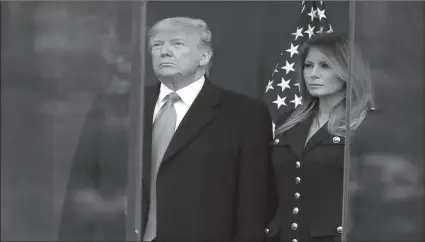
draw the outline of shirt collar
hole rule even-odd
[[[176,92],[180,97],[182,101],[186,106],[190,107],[191,105],[194,101],[201,90],[205,82],[205,78],[206,77],[202,76],[198,80],[185,87],[178,90]],[[172,90],[162,83],[161,82],[160,91],[158,98],[159,103],[163,102],[165,97],[169,94],[173,92],[173,90]]]

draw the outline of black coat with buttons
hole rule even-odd
[[[305,142],[314,116],[313,115],[284,133],[276,136],[272,146],[272,160],[274,168],[278,193],[279,203],[275,216],[270,223],[267,231],[270,241],[340,241],[342,229],[343,167],[344,161],[344,147],[345,141],[344,137],[329,135],[327,128],[327,124],[323,125],[310,139],[305,146]]]

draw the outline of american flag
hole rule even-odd
[[[291,33],[291,41],[280,54],[279,59],[265,88],[264,100],[269,107],[273,121],[273,132],[275,129],[276,123],[279,118],[283,116],[287,117],[298,105],[302,105],[302,99],[300,95],[300,91],[295,70],[295,62],[298,50],[302,45],[304,41],[310,38],[316,34],[325,32],[329,33],[333,32],[332,26],[329,23],[326,10],[323,1],[302,1],[301,6],[301,13],[295,31]]]

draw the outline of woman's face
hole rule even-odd
[[[303,74],[306,86],[311,96],[317,97],[321,97],[335,94],[339,92],[344,89],[344,82],[340,79],[336,73],[331,67],[326,57],[319,48],[312,47],[308,51],[304,64]]]

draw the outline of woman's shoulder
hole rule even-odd
[[[385,112],[382,110],[369,110],[366,115],[364,119],[357,129],[353,133],[353,138],[351,144],[358,150],[364,153],[372,150],[378,147],[382,141],[382,137],[385,137],[385,132],[389,131],[382,129],[385,118]]]
[[[384,117],[385,112],[383,110],[379,109],[369,109],[366,114],[363,120],[359,126],[354,133],[368,133],[376,129],[381,124]]]

